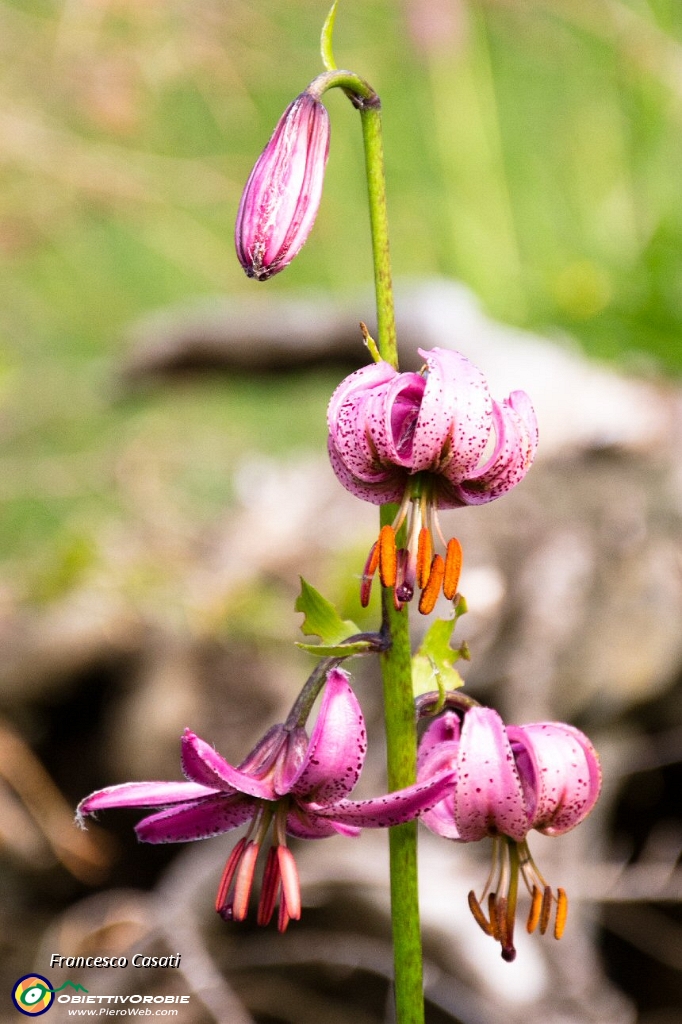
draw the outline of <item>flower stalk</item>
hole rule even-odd
[[[423,981],[423,963],[418,894],[417,823],[413,821],[389,829],[390,880],[396,1014],[397,1024],[424,1024]],[[391,639],[391,647],[380,656],[383,688],[389,790],[398,789],[416,782],[416,760],[417,738],[413,696],[408,608],[397,611],[390,590],[382,588],[383,628]],[[360,106],[368,192],[377,320],[378,347],[381,358],[397,369],[398,359],[388,228],[384,158],[380,103]],[[381,506],[380,521],[382,527],[392,523],[398,510],[394,502]]]

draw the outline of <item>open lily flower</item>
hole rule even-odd
[[[486,503],[506,493],[524,477],[534,459],[537,446],[537,422],[531,402],[524,391],[514,391],[500,404],[492,399],[484,374],[459,352],[436,348],[429,351],[419,350],[426,362],[421,373],[399,373],[385,361],[363,367],[343,380],[333,394],[328,409],[329,451],[332,467],[343,486],[361,499],[377,504],[400,502],[400,508],[393,525],[384,527],[366,565],[361,593],[362,604],[368,604],[372,577],[378,568],[382,584],[393,587],[397,606],[411,599],[417,586],[421,591],[420,612],[431,612],[441,589],[450,600],[456,594],[462,551],[456,538],[446,543],[437,521],[436,510]],[[395,534],[409,515],[407,548],[396,551]],[[433,534],[434,528],[446,550],[445,557],[434,553]]]
[[[357,837],[362,827],[386,827],[409,820],[441,800],[453,775],[451,768],[431,775],[428,780],[378,798],[356,801],[347,798],[359,778],[367,749],[363,715],[345,672],[337,668],[329,672],[320,709],[310,740],[302,726],[275,725],[237,768],[230,765],[207,743],[188,730],[183,734],[181,760],[186,782],[133,782],[109,787],[91,794],[78,806],[77,819],[113,807],[155,807],[158,811],[140,821],[135,829],[139,840],[151,843],[184,842],[213,837],[250,822],[246,835],[237,843],[227,861],[219,887],[215,908],[226,921],[246,919],[258,854],[272,825],[272,841],[266,861],[257,919],[259,924],[269,923],[279,898],[278,928],[284,932],[290,919],[299,919],[301,910],[300,888],[294,859],[286,843],[286,835],[313,840],[337,834]]]
[[[513,935],[520,876],[532,897],[527,927],[532,933],[538,925],[543,935],[549,924],[553,904],[557,902],[554,933],[558,939],[564,930],[568,901],[563,888],[554,894],[541,875],[530,854],[526,838],[531,828],[553,837],[570,831],[590,813],[600,793],[601,773],[598,757],[588,738],[577,729],[564,723],[550,722],[505,727],[496,710],[474,706],[462,716],[449,710],[427,727],[419,748],[418,777],[422,782],[450,767],[456,774],[447,796],[421,818],[435,833],[460,842],[476,841],[489,836],[493,838],[493,865],[480,899],[471,891],[468,903],[478,924],[502,945],[502,955],[507,961],[515,958]],[[488,916],[482,905],[487,897]]]

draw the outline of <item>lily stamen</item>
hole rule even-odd
[[[456,596],[462,562],[462,547],[456,538],[445,541],[433,508],[429,505],[425,492],[415,483],[415,493],[402,503],[393,523],[382,527],[378,539],[371,548],[363,570],[360,595],[361,605],[367,607],[370,597],[373,578],[378,570],[382,586],[394,589],[394,602],[398,610],[413,598],[416,588],[420,591],[419,611],[423,614],[431,613],[441,592],[450,601]],[[409,515],[407,547],[397,548],[396,535]],[[441,554],[434,555],[433,527],[446,549],[445,559]]]

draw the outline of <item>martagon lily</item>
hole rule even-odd
[[[460,543],[454,538],[446,542],[437,520],[437,510],[487,503],[508,492],[524,477],[534,459],[537,445],[537,420],[527,393],[516,390],[500,403],[492,399],[484,374],[457,351],[435,348],[429,351],[419,350],[426,363],[420,373],[400,373],[384,360],[365,366],[343,380],[332,396],[328,410],[328,448],[332,467],[343,486],[358,497],[375,504],[401,503],[393,524],[384,526],[365,566],[361,594],[362,605],[368,604],[372,579],[378,568],[383,586],[393,587],[397,607],[412,599],[416,586],[421,590],[420,611],[430,613],[442,589],[448,599],[455,597],[462,557]],[[408,516],[407,546],[396,550],[396,534]],[[434,552],[434,528],[446,550],[445,558]]]
[[[278,928],[282,931],[301,914],[300,886],[294,858],[287,845],[287,835],[303,839],[318,839],[338,834],[357,837],[362,827],[387,827],[410,820],[442,799],[454,773],[450,768],[431,774],[428,780],[377,798],[355,801],[347,798],[359,778],[366,751],[366,732],[361,708],[342,669],[334,668],[328,673],[321,705],[310,739],[293,715],[287,723],[273,726],[238,767],[233,767],[207,743],[187,729],[182,737],[181,763],[187,782],[132,782],[99,790],[82,801],[77,809],[77,821],[104,809],[119,807],[155,807],[158,811],[140,821],[135,830],[140,841],[151,843],[184,842],[212,837],[249,823],[246,835],[238,841],[228,858],[218,890],[215,908],[224,919],[240,921],[246,919],[258,854],[272,826],[272,839],[266,860],[257,913],[258,924],[269,924],[279,898]]]
[[[493,837],[493,865],[481,896],[469,893],[469,906],[479,926],[501,943],[503,959],[510,961],[515,958],[514,927],[520,877],[532,897],[527,929],[531,933],[538,926],[544,935],[550,922],[552,907],[556,904],[554,935],[559,939],[564,930],[567,911],[567,896],[560,887],[555,895],[542,876],[528,851],[527,834],[532,829],[554,837],[570,831],[590,813],[600,793],[601,773],[598,756],[588,738],[579,729],[557,721],[505,727],[496,710],[473,706],[463,716],[449,710],[430,724],[421,741],[418,757],[418,778],[423,781],[449,767],[456,772],[447,796],[421,817],[425,825],[435,833],[458,842],[478,841],[486,837]],[[487,897],[487,917],[482,905]]]

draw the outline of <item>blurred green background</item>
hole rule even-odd
[[[136,397],[116,388],[116,372],[131,324],[148,311],[203,295],[251,296],[305,288],[350,293],[369,284],[371,272],[359,121],[342,93],[326,96],[332,119],[332,145],[322,206],[313,235],[297,262],[265,286],[247,280],[233,255],[233,225],[242,184],[286,104],[322,69],[317,49],[328,0],[0,0],[0,483],[2,590],[21,600],[51,600],[91,569],[103,527],[130,514],[126,501],[145,506],[155,485],[176,513],[192,523],[210,522],[231,499],[230,471],[244,450],[278,454],[305,444],[319,451],[324,442],[324,409],[334,378],[319,372],[272,381],[233,379],[196,381]],[[461,279],[477,293],[490,316],[531,329],[576,338],[587,353],[651,372],[678,374],[682,368],[682,141],[682,3],[667,0],[342,0],[334,35],[337,62],[368,78],[383,99],[392,249],[395,278],[442,275]],[[292,395],[303,416],[291,419]],[[120,487],[136,477],[145,487]]]

